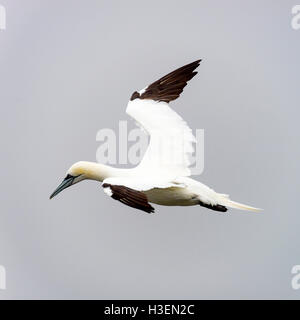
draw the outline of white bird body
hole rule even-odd
[[[169,106],[169,102],[178,98],[188,81],[196,75],[195,69],[200,65],[200,59],[174,71],[138,92],[134,92],[128,104],[126,111],[150,136],[150,143],[141,162],[133,169],[120,169],[97,163],[82,161],[76,163],[68,170],[66,178],[51,196],[51,198],[67,187],[85,179],[101,181],[104,192],[108,195],[124,204],[149,213],[154,212],[154,208],[148,203],[170,206],[188,206],[199,205],[217,211],[225,212],[230,207],[245,210],[259,211],[259,209],[231,201],[227,195],[218,193],[205,185],[189,177],[191,175],[189,157],[194,150],[193,145],[196,140],[186,122]]]

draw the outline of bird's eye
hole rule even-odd
[[[67,175],[65,178],[65,180],[67,180],[71,178],[74,178],[72,175],[68,174]]]

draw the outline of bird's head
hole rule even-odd
[[[74,164],[69,168],[65,177],[61,183],[51,195],[50,198],[51,199],[54,197],[59,193],[65,189],[83,180],[88,179],[93,179],[94,172],[92,172],[92,165],[87,162],[81,161]]]

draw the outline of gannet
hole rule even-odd
[[[127,106],[126,112],[135,120],[137,124],[150,135],[150,142],[142,160],[136,167],[130,169],[116,168],[95,162],[79,161],[70,167],[65,178],[49,198],[51,199],[63,190],[83,180],[89,179],[101,182],[104,192],[113,199],[133,208],[149,213],[154,213],[154,207],[149,203],[167,206],[191,206],[198,205],[215,211],[226,212],[228,207],[244,210],[259,211],[260,209],[229,200],[228,195],[215,192],[215,191],[202,183],[191,178],[190,161],[189,157],[194,150],[193,146],[196,141],[188,125],[168,104],[178,98],[189,81],[198,73],[194,70],[200,65],[201,60],[197,60],[168,74],[141,90],[133,92]]]

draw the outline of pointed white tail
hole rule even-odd
[[[229,207],[237,209],[251,211],[255,212],[259,212],[263,210],[263,209],[253,207],[243,204],[230,200],[227,195],[218,194],[220,195],[220,200],[219,204]]]

